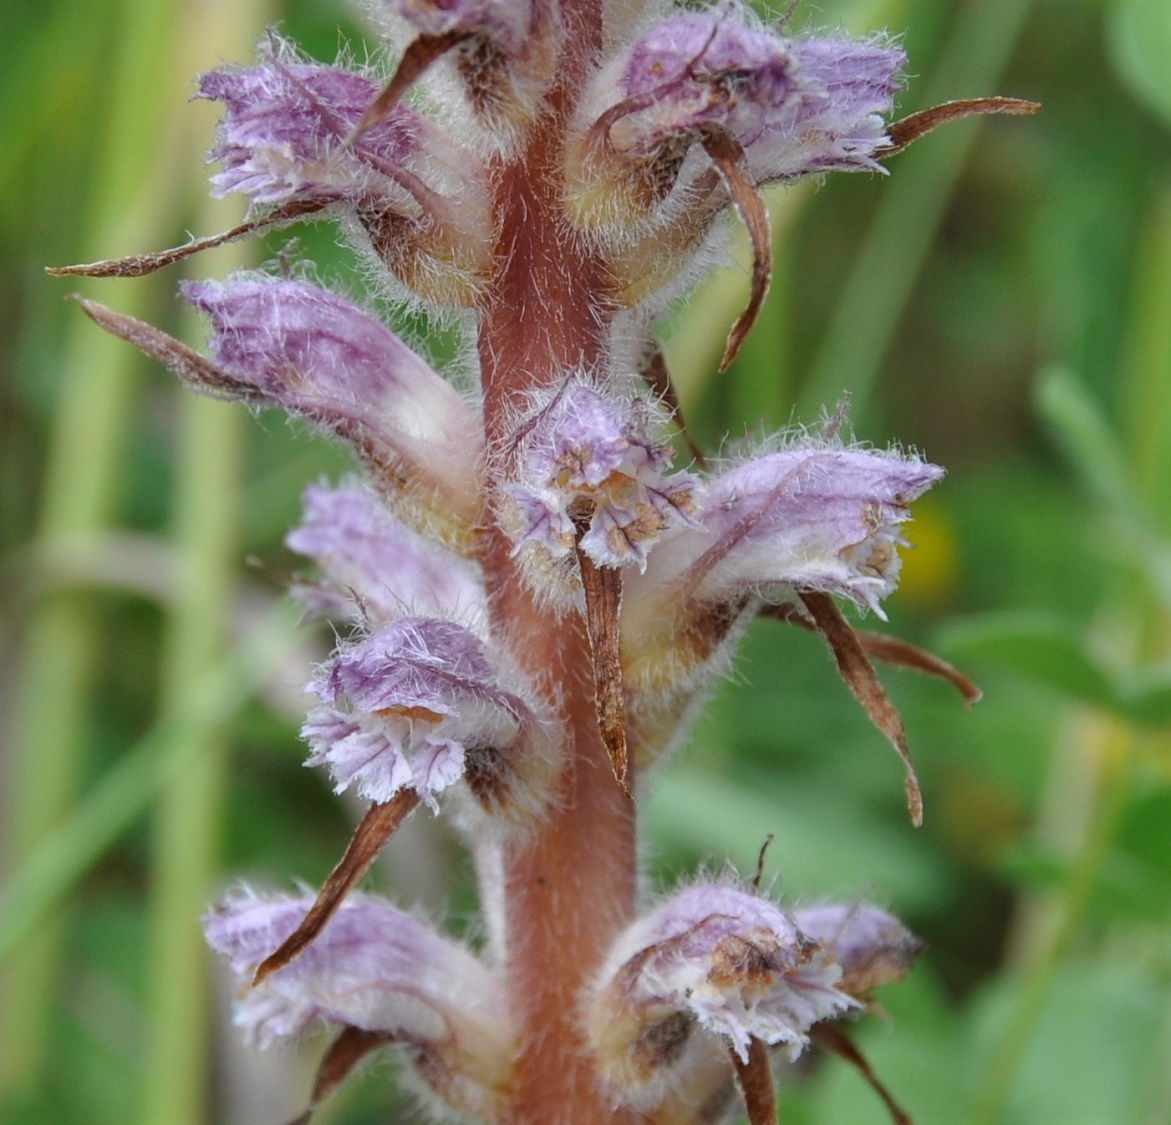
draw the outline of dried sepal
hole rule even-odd
[[[394,73],[367,107],[344,141],[342,147],[352,147],[372,128],[389,115],[407,91],[437,59],[471,36],[473,32],[462,29],[453,29],[437,35],[420,35],[407,46]]]
[[[650,340],[642,353],[638,366],[638,372],[654,395],[660,400],[670,413],[672,419],[682,437],[687,450],[699,469],[706,468],[706,457],[693,439],[684,418],[680,401],[669,372],[662,350],[654,340]]]
[[[753,261],[749,304],[733,324],[719,368],[720,373],[726,371],[734,360],[761,311],[771,283],[772,271],[771,229],[767,206],[748,173],[743,145],[730,133],[721,129],[705,131],[702,138],[703,147],[725,180],[732,202],[740,213],[749,235]]]
[[[763,1041],[753,1038],[749,1045],[746,1060],[742,1060],[734,1049],[729,1051],[746,1108],[749,1125],[775,1125],[777,1119],[775,1094],[767,1047]]]
[[[105,330],[135,346],[145,354],[161,363],[191,387],[214,397],[257,403],[264,401],[264,396],[249,382],[233,376],[180,341],[152,325],[125,314],[116,312],[98,302],[78,296],[76,300],[88,317]]]
[[[913,1125],[913,1119],[899,1104],[877,1076],[868,1062],[851,1038],[839,1025],[832,1023],[822,1023],[811,1029],[810,1037],[816,1045],[842,1059],[855,1068],[883,1101],[895,1125]]]
[[[349,1026],[344,1028],[327,1049],[317,1068],[309,1104],[305,1112],[288,1125],[308,1125],[314,1112],[330,1093],[343,1083],[356,1066],[371,1052],[394,1042],[395,1037],[386,1033]]]
[[[286,966],[314,941],[370,867],[398,827],[419,804],[419,797],[413,790],[405,789],[385,803],[372,805],[356,829],[341,860],[326,879],[308,912],[294,931],[268,956],[258,965],[252,980],[253,987],[259,985],[270,975]]]
[[[627,795],[631,795],[623,686],[620,653],[619,619],[622,593],[622,571],[613,567],[600,567],[578,546],[577,556],[585,599],[585,618],[593,665],[598,726],[618,784]]]
[[[917,827],[921,825],[923,814],[922,796],[909,752],[902,718],[882,686],[866,653],[850,625],[828,594],[816,592],[801,592],[801,599],[832,652],[843,680],[876,727],[885,735],[904,763],[906,778],[905,783],[908,807],[912,822]]]
[[[321,211],[327,204],[311,200],[297,200],[215,235],[189,241],[183,245],[147,254],[133,255],[122,258],[60,267],[47,267],[45,272],[51,276],[79,276],[103,278],[134,278],[146,276],[201,252],[212,249],[233,241],[285,225]]]
[[[939,104],[909,115],[891,124],[887,130],[889,141],[879,149],[879,155],[885,157],[898,154],[915,141],[943,124],[975,116],[998,115],[1030,115],[1039,112],[1042,107],[1040,103],[1011,97],[985,97],[981,98],[955,100]]]
[[[951,684],[962,697],[968,707],[974,706],[982,697],[982,691],[971,679],[949,662],[934,654],[899,638],[867,630],[855,630],[855,635],[869,658],[873,661],[935,677]],[[758,611],[760,616],[781,622],[793,624],[811,631],[817,631],[817,627],[809,616],[793,603],[763,604]]]

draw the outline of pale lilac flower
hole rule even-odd
[[[243,992],[234,1016],[251,1042],[265,1048],[293,1037],[319,1022],[376,1033],[408,1048],[406,1057],[417,1064],[419,1073],[446,1103],[481,1120],[495,1120],[509,1085],[515,1050],[506,997],[499,981],[468,952],[382,900],[353,894],[337,911],[317,939],[298,958]],[[312,904],[312,898],[281,896],[265,898],[240,890],[203,919],[208,944],[228,960],[235,976],[247,986],[259,965],[292,934]]]
[[[377,92],[377,85],[353,71],[312,63],[272,62],[249,69],[227,68],[202,75],[196,96],[226,104],[210,157],[223,166],[211,179],[216,196],[238,191],[257,204],[283,203],[293,199],[348,200],[403,199],[402,174],[419,147],[421,134],[429,139],[436,127],[404,105],[365,133],[356,145],[344,150],[341,145]]]
[[[644,579],[648,598],[658,588],[665,597],[685,596],[700,602],[732,601],[751,593],[771,600],[791,597],[794,590],[813,590],[844,596],[884,617],[879,603],[897,586],[902,524],[909,519],[908,505],[944,475],[941,469],[915,457],[830,445],[803,444],[761,456],[719,473],[708,482],[701,510],[695,516],[699,529],[683,529],[671,540],[671,549],[653,558]]]
[[[702,228],[715,212],[702,205],[717,181],[702,178],[703,164],[684,164],[692,144],[707,144],[718,132],[743,154],[748,179],[759,184],[837,170],[882,170],[875,157],[887,140],[883,115],[890,111],[905,57],[901,50],[881,42],[838,38],[787,39],[767,29],[750,27],[731,16],[695,12],[672,17],[653,25],[598,72],[581,103],[567,157],[568,206],[579,223],[603,237],[614,238],[651,216],[681,181],[694,193],[670,214],[673,223]]]
[[[455,516],[470,523],[475,519],[482,439],[473,416],[454,388],[376,319],[337,295],[300,281],[260,277],[226,282],[183,283],[182,295],[211,320],[211,360],[246,387],[239,395],[262,405],[279,405],[291,413],[311,419],[349,441],[363,457],[384,489],[421,493],[423,504],[446,509],[436,516]]]
[[[331,488],[311,485],[304,491],[302,523],[285,537],[286,546],[314,560],[323,574],[323,584],[298,584],[298,592],[317,615],[347,616],[358,612],[362,618],[380,626],[405,616],[446,616],[482,635],[487,625],[482,578],[474,564],[404,526],[366,487]]]
[[[400,104],[354,137],[353,132],[378,91],[375,83],[351,71],[315,64],[273,60],[252,69],[223,69],[203,75],[197,96],[226,103],[211,157],[223,166],[212,180],[217,195],[240,191],[256,206],[299,203],[312,208],[341,203],[365,233],[364,249],[413,293],[440,305],[467,305],[479,294],[489,270],[493,235],[485,172],[479,161],[457,147],[435,122]]]
[[[798,909],[794,915],[796,923],[807,936],[819,942],[843,970],[838,988],[857,998],[884,984],[902,979],[924,947],[923,943],[889,912],[868,904],[859,902],[851,904],[827,903]]]
[[[479,639],[464,627],[442,619],[407,617],[381,628],[365,640],[339,651],[308,687],[325,705],[311,710],[301,734],[313,751],[306,764],[328,766],[338,793],[355,784],[362,796],[383,804],[407,787],[435,810],[438,794],[465,776],[467,756],[505,758],[535,721],[525,701],[503,687]]]
[[[618,404],[582,381],[572,380],[542,409],[522,427],[517,437],[518,482],[505,485],[503,494],[511,504],[507,514],[516,546],[537,545],[556,559],[572,554],[580,531],[580,547],[598,566],[646,565],[649,552],[668,527],[690,523],[700,482],[687,472],[665,475],[672,459],[671,450],[651,437],[647,403]]]
[[[842,972],[818,944],[805,937],[791,917],[763,899],[724,885],[699,885],[677,893],[621,935],[600,974],[588,1007],[589,1032],[604,1078],[634,1105],[660,1095],[672,1070],[686,1066],[688,1040],[697,1029],[720,1036],[746,1062],[750,1040],[784,1045],[795,1058],[807,1043],[810,1026],[856,1007],[856,1002],[837,987]]]

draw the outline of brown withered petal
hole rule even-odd
[[[682,408],[662,351],[655,341],[650,341],[641,358],[638,369],[639,374],[653,393],[658,397],[671,413],[672,418],[680,433],[688,451],[699,469],[707,468],[706,458],[692,438],[682,412]]]
[[[255,386],[232,376],[183,343],[149,324],[127,315],[118,313],[95,301],[76,296],[76,300],[91,320],[110,333],[134,345],[145,354],[157,360],[186,382],[210,394],[246,401],[263,401]]]
[[[953,665],[936,655],[900,639],[870,631],[856,630],[855,634],[867,656],[874,661],[936,677],[950,683],[962,696],[966,705],[971,707],[982,699],[982,690],[968,677]],[[817,631],[817,626],[791,602],[774,605],[765,605],[759,610],[760,616],[796,625],[810,631]]]
[[[259,218],[247,221],[218,234],[190,241],[182,245],[148,254],[133,255],[123,258],[59,267],[46,267],[46,273],[52,276],[79,276],[103,278],[134,278],[146,276],[193,255],[268,229],[290,223],[298,219],[321,210],[327,205],[325,201],[299,200],[278,208]]]
[[[259,965],[252,981],[253,987],[289,963],[315,939],[355,885],[361,880],[381,850],[399,826],[421,801],[414,789],[403,789],[389,801],[372,805],[358,826],[341,860],[327,878],[311,908],[298,927],[281,946]]]
[[[826,640],[835,658],[841,676],[874,724],[887,738],[903,760],[906,771],[906,791],[909,810],[913,824],[917,827],[922,824],[922,797],[908,750],[902,718],[882,686],[858,637],[829,594],[808,591],[800,595],[818,630]]]
[[[724,130],[705,130],[702,139],[703,147],[723,176],[733,202],[745,223],[753,253],[753,268],[749,303],[734,324],[729,334],[724,354],[719,366],[720,373],[725,372],[734,360],[761,311],[771,283],[772,267],[771,227],[767,207],[747,168],[743,146],[732,134]]]
[[[742,1062],[734,1048],[728,1049],[744,1099],[749,1125],[774,1125],[777,1119],[774,1088],[767,1047],[762,1040],[753,1038],[749,1045],[747,1062]]]
[[[355,144],[363,135],[391,112],[405,93],[419,78],[433,62],[462,42],[472,37],[473,33],[466,30],[453,30],[446,33],[432,36],[420,35],[408,45],[393,75],[365,111],[343,143],[342,148],[348,148]]]
[[[341,1082],[345,1080],[356,1065],[370,1052],[395,1041],[393,1035],[347,1026],[328,1048],[318,1067],[309,1106],[306,1111],[288,1125],[307,1125],[320,1104]]]
[[[626,741],[624,695],[620,656],[619,617],[622,592],[622,571],[615,567],[598,567],[581,548],[579,530],[579,544],[576,549],[583,585],[586,607],[586,623],[594,669],[596,705],[599,729],[619,785],[626,794],[630,796],[628,750]]]
[[[914,1125],[911,1116],[897,1103],[892,1095],[876,1075],[865,1058],[849,1036],[840,1026],[827,1021],[816,1025],[810,1029],[810,1038],[819,1046],[854,1066],[884,1102],[895,1125]]]
[[[872,659],[894,666],[916,671],[942,679],[953,685],[963,698],[966,705],[971,707],[982,698],[982,691],[973,681],[948,662],[929,652],[902,640],[874,632],[858,632],[858,636],[868,656]]]
[[[1040,103],[1009,97],[986,97],[950,101],[919,111],[891,124],[886,131],[891,143],[878,149],[876,155],[883,158],[902,152],[912,143],[941,125],[968,117],[995,114],[1024,115],[1035,114],[1042,108]]]

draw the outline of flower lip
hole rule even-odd
[[[435,811],[438,794],[465,776],[469,752],[507,752],[533,722],[533,715],[523,699],[502,687],[478,638],[461,625],[443,619],[407,617],[379,629],[367,639],[338,653],[306,690],[315,693],[324,704],[310,711],[301,733],[313,751],[306,765],[327,765],[339,793],[355,783],[361,795],[383,804],[404,789],[411,789]]]
[[[835,986],[841,972],[816,943],[804,936],[792,918],[765,900],[726,885],[698,885],[676,893],[653,912],[633,924],[617,941],[596,985],[589,1009],[590,1035],[608,1081],[637,1101],[686,1055],[681,1042],[695,1025],[721,1036],[742,1061],[746,1061],[751,1040],[786,1045],[793,1056],[801,1052],[812,1024],[855,1007],[857,1002]],[[656,1043],[668,1047],[656,1055],[651,1049]]]
[[[503,495],[511,504],[512,535],[517,548],[530,544],[540,545],[558,558],[571,553],[582,525],[581,547],[598,566],[645,565],[648,553],[665,530],[677,522],[690,523],[699,481],[688,473],[664,475],[672,457],[670,449],[651,438],[647,405],[640,400],[626,406],[613,402],[583,380],[571,379],[559,389],[554,398],[522,427],[517,436],[519,479],[504,486]]]
[[[250,69],[226,68],[201,75],[196,97],[226,103],[210,159],[219,161],[224,169],[211,178],[217,196],[237,190],[260,204],[284,202],[296,198],[353,199],[369,193],[384,194],[400,181],[404,164],[418,148],[419,134],[430,126],[410,108],[401,106],[364,134],[354,149],[343,151],[342,143],[377,92],[377,87],[363,76],[340,68],[314,64],[275,61]]]

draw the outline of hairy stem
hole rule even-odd
[[[492,528],[481,538],[494,628],[507,637],[519,659],[556,702],[565,739],[565,763],[554,808],[523,845],[512,845],[504,859],[505,922],[510,990],[516,1001],[520,1048],[512,1120],[517,1125],[549,1125],[621,1120],[598,1087],[581,1029],[580,992],[598,968],[615,935],[633,917],[635,881],[634,807],[615,779],[597,724],[592,662],[583,621],[576,615],[560,619],[537,604],[523,585],[504,537]],[[600,47],[599,4],[561,4],[564,35],[558,87],[550,94],[548,115],[533,130],[526,152],[497,168],[497,204],[502,221],[495,282],[481,315],[479,341],[489,456],[508,458],[507,437],[527,390],[554,386],[573,370],[600,371],[605,363],[611,314],[602,264],[568,236],[561,218],[559,162],[565,115],[588,64]]]

